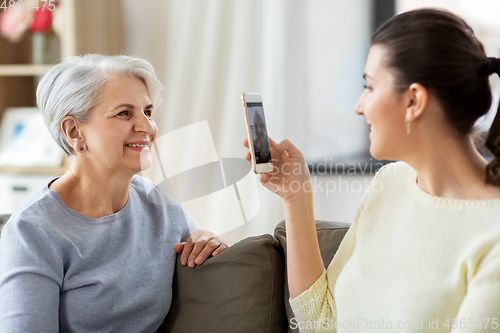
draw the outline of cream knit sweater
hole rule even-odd
[[[416,171],[405,162],[395,162],[381,168],[372,181],[357,211],[353,222],[328,268],[318,280],[307,290],[290,302],[296,317],[290,323],[292,328],[299,327],[301,332],[335,331],[348,332],[500,332],[500,199],[482,200],[447,199],[430,195],[419,188],[416,182]]]

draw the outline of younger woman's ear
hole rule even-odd
[[[406,99],[407,103],[405,121],[410,122],[420,117],[425,111],[428,104],[429,97],[429,93],[427,89],[422,85],[418,83],[412,83],[409,87],[407,91]]]

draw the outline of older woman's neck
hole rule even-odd
[[[114,214],[124,208],[127,202],[129,193],[129,185],[133,175],[129,174],[122,174],[115,172],[106,172],[102,170],[93,170],[89,165],[85,166],[78,163],[73,163],[68,172],[67,172],[50,186],[50,189],[57,192],[66,206],[82,214],[92,218],[98,218]]]

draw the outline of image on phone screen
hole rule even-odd
[[[267,131],[262,102],[246,102],[247,110],[247,114],[250,131],[255,157],[255,161],[257,164],[264,163],[270,163],[271,161],[270,146]]]

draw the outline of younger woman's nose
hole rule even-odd
[[[361,100],[358,100],[358,101],[355,106],[354,111],[357,115],[364,115],[363,108],[363,106]]]

